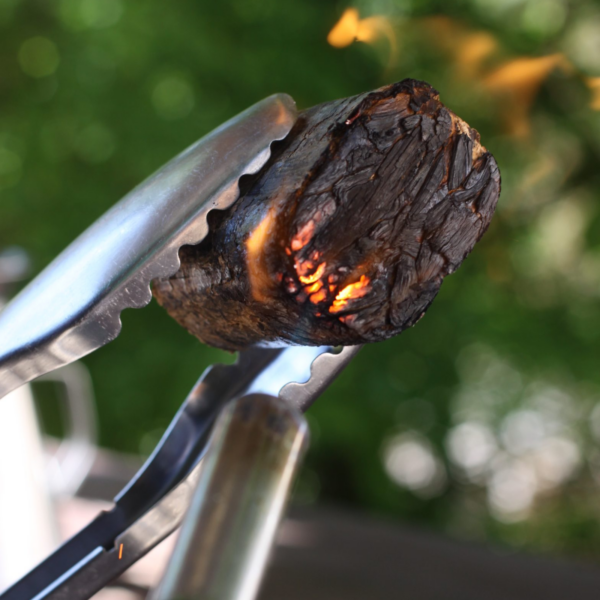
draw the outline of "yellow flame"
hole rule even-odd
[[[264,301],[267,297],[265,292],[270,287],[270,283],[267,267],[265,263],[263,249],[266,241],[269,237],[276,220],[275,217],[275,208],[271,207],[265,216],[254,230],[249,236],[246,242],[247,257],[246,257],[248,269],[250,285],[254,299],[258,301]]]
[[[592,77],[586,79],[586,83],[588,87],[592,92],[592,98],[590,102],[590,107],[594,110],[600,110],[600,77]]]
[[[510,89],[517,90],[523,93],[530,93],[537,90],[541,84],[554,68],[561,66],[567,72],[571,70],[571,66],[567,59],[561,53],[540,57],[522,57],[509,61],[490,74],[485,81],[487,87],[493,90],[504,89]]]
[[[370,281],[368,277],[362,274],[359,281],[346,286],[338,293],[329,310],[329,312],[334,313],[339,312],[344,309],[348,302],[348,300],[363,297],[369,291],[368,288]]]
[[[340,48],[348,46],[356,41],[359,25],[359,13],[357,9],[353,8],[347,8],[344,12],[339,20],[330,31],[327,37],[327,40],[329,44],[335,47]]]
[[[436,16],[423,18],[418,23],[425,27],[426,32],[433,42],[454,60],[459,69],[459,76],[466,78],[474,78],[481,75],[481,68],[485,60],[499,49],[499,43],[494,35],[486,31],[473,31],[460,22],[445,16]]]
[[[462,76],[471,78],[477,76],[484,61],[498,49],[498,42],[492,34],[483,31],[479,31],[468,35],[462,41],[458,43],[456,50],[456,60],[461,69]]]
[[[356,8],[347,8],[338,21],[330,31],[327,37],[328,43],[337,48],[342,48],[350,45],[355,41],[367,43],[372,43],[383,37],[387,39],[390,45],[390,61],[395,57],[397,48],[396,35],[393,26],[388,18],[380,15],[373,16],[361,19],[359,12]]]
[[[356,36],[356,40],[362,42],[369,43],[374,41],[381,36],[386,37],[395,50],[395,45],[396,39],[394,30],[389,20],[383,16],[372,16],[359,21]]]
[[[504,117],[512,134],[519,136],[524,136],[528,134],[530,129],[528,114],[535,97],[542,83],[555,68],[560,68],[567,72],[572,72],[572,67],[568,60],[561,53],[540,57],[521,57],[510,61],[501,66],[485,78],[484,85],[492,92],[496,94],[506,96],[508,100],[504,107],[505,113]]]

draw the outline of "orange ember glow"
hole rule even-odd
[[[339,319],[342,322],[347,325],[351,325],[356,319],[358,315],[352,314],[348,315],[340,316]]]
[[[369,292],[368,288],[370,281],[368,277],[362,274],[359,281],[348,285],[341,290],[337,295],[329,310],[330,313],[336,313],[342,311],[346,306],[349,300],[359,298],[364,296]]]
[[[274,210],[270,209],[269,211],[250,235],[246,243],[246,247],[248,252],[253,258],[260,254],[274,221]]]
[[[266,241],[269,237],[275,222],[275,211],[273,206],[250,235],[246,243],[247,255],[247,263],[250,283],[253,297],[258,301],[264,301],[266,298],[265,292],[270,286],[268,275],[268,271],[264,262],[263,249]]]
[[[297,251],[303,248],[310,240],[314,232],[315,226],[315,222],[312,220],[308,221],[291,241],[291,248],[293,251]]]
[[[317,292],[310,295],[310,301],[315,304],[317,304],[322,301],[325,300],[327,295],[325,290],[321,288],[321,290]]]
[[[594,77],[586,79],[587,86],[592,92],[592,98],[590,102],[590,107],[594,110],[600,111],[600,77]]]
[[[305,291],[309,294],[311,294],[316,292],[320,290],[323,286],[323,285],[321,281],[317,281],[317,282],[305,288]]]
[[[306,276],[300,275],[299,279],[302,284],[308,285],[313,284],[319,280],[324,272],[327,263],[323,262],[317,268],[315,272],[310,275]]]

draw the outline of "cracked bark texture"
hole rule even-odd
[[[346,345],[378,341],[395,335],[419,321],[436,295],[445,276],[456,270],[489,226],[500,192],[500,176],[495,160],[480,143],[478,133],[442,105],[437,92],[424,82],[406,80],[365,94],[316,106],[300,113],[297,123],[287,139],[274,146],[270,161],[258,174],[241,179],[239,199],[230,210],[210,213],[211,234],[202,244],[181,249],[181,269],[172,278],[154,281],[154,293],[160,304],[184,327],[207,344],[234,351],[261,342]]]

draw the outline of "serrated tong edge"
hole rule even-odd
[[[177,528],[189,502],[194,481],[198,474],[198,462],[204,454],[213,420],[227,402],[248,393],[266,393],[278,396],[303,413],[345,367],[362,347],[356,346],[339,349],[324,347],[291,347],[276,349],[254,348],[241,352],[236,362],[230,365],[217,364],[209,367],[191,391],[151,456],[140,470],[117,496],[113,510],[104,512],[17,583],[0,596],[0,600],[23,600],[34,597],[38,600],[85,600],[148,552]],[[295,366],[302,364],[295,377],[275,376],[286,363]],[[128,550],[126,561],[118,558],[118,544],[127,542]]]
[[[241,177],[257,173],[271,157],[272,144],[285,138],[293,126],[296,116],[295,102],[286,94],[277,94],[262,101],[210,133],[170,162],[129,194],[75,241],[0,314],[0,398],[28,381],[72,362],[96,350],[117,337],[122,329],[121,312],[127,308],[139,308],[148,304],[152,297],[150,286],[152,279],[172,276],[180,268],[179,251],[183,245],[200,243],[208,234],[207,214],[213,210],[226,210],[239,198],[239,182]],[[76,286],[83,269],[77,253],[80,248],[90,253],[89,261],[93,262],[95,234],[106,232],[110,243],[119,238],[110,226],[119,223],[119,207],[123,206],[126,218],[130,218],[139,205],[142,213],[147,207],[144,202],[155,191],[170,199],[157,205],[163,211],[179,200],[177,185],[198,184],[200,170],[193,164],[194,152],[198,150],[203,169],[217,171],[230,154],[235,156],[234,177],[208,178],[209,185],[221,185],[218,189],[192,193],[185,188],[183,201],[191,203],[179,216],[183,222],[176,221],[178,228],[175,232],[152,232],[157,241],[151,249],[139,244],[132,250],[133,260],[128,257],[107,276],[107,291],[91,276],[89,288],[82,288],[80,305],[75,301],[72,315],[62,310],[64,294],[59,291],[48,296],[50,305],[46,315],[39,315],[43,307],[38,298],[52,290],[53,283],[64,287],[66,282]],[[153,215],[144,218],[152,225],[162,226],[162,220]],[[223,147],[221,132],[228,142],[236,142],[232,148]],[[258,148],[257,153],[246,156],[246,146]],[[27,310],[33,313],[33,326],[28,325]],[[209,152],[202,154],[205,140],[209,141]],[[52,301],[60,316],[52,317]],[[114,255],[104,252],[104,260]],[[192,200],[198,194],[202,201]],[[131,236],[133,246],[138,242]],[[182,164],[182,173],[176,170]],[[253,126],[252,117],[258,121]]]

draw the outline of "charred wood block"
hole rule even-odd
[[[385,340],[418,322],[436,295],[445,276],[456,270],[489,226],[500,192],[500,176],[495,160],[479,142],[479,134],[444,106],[434,88],[420,81],[406,80],[369,93],[316,106],[301,113],[292,133],[274,148],[270,161],[258,174],[241,180],[240,197],[231,210],[211,213],[211,234],[201,245],[182,248],[180,272],[168,279],[154,281],[154,295],[171,316],[205,343],[232,351],[260,342],[348,345]]]

